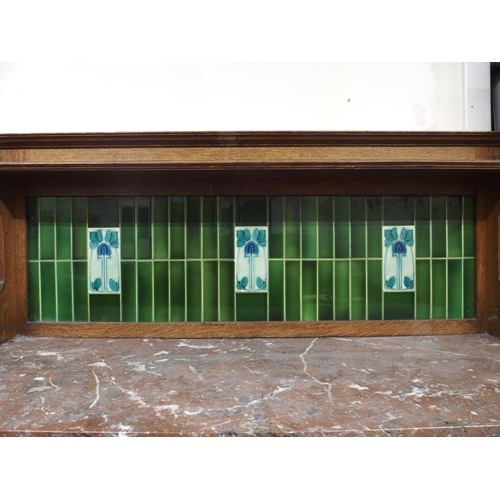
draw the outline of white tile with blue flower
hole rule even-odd
[[[383,226],[383,290],[386,292],[394,292],[415,291],[415,228],[411,225],[404,226]]]
[[[121,292],[121,283],[120,232],[119,228],[88,228],[88,260],[89,282],[89,293],[98,294],[115,294]]]
[[[268,288],[268,226],[235,226],[235,290],[238,292],[267,292]]]

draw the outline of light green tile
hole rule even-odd
[[[135,198],[129,197],[122,197],[119,199],[120,221],[120,235],[121,241],[120,245],[121,257],[123,259],[135,259],[135,253],[136,240],[135,229]]]
[[[187,321],[201,321],[202,317],[202,286],[201,275],[202,273],[200,261],[188,261],[186,265],[187,275]]]
[[[337,260],[335,263],[335,303],[334,316],[335,320],[349,320],[350,313],[349,310],[349,297],[350,293],[349,280],[349,274],[350,270],[349,261],[345,260]]]
[[[169,254],[168,253],[168,199],[165,197],[155,197],[152,199],[153,205],[153,220],[152,224],[153,242],[153,255],[155,259],[167,259]]]
[[[64,322],[72,322],[72,264],[68,261],[56,263],[57,283],[57,320]],[[70,249],[69,244],[68,246],[68,252]]]
[[[41,317],[42,321],[57,321],[56,302],[56,290],[55,267],[55,262],[40,262],[41,311]]]
[[[40,258],[46,260],[51,260],[55,259],[55,198],[51,197],[44,197],[40,199]]]
[[[203,220],[202,228],[203,236],[202,234],[203,244],[203,258],[208,259],[213,259],[217,258],[217,198],[206,196],[202,198]]]
[[[300,321],[300,314],[301,310],[300,303],[301,288],[300,283],[300,261],[285,261],[285,321]]]
[[[315,259],[317,256],[317,214],[318,206],[317,201],[317,197],[312,196],[302,197],[301,207],[302,213],[301,221],[302,223],[302,232],[301,236],[302,242],[302,259]]]
[[[320,258],[333,258],[334,254],[333,250],[334,246],[334,233],[333,210],[333,196],[320,196],[318,200],[318,250]]]
[[[270,258],[283,258],[284,254],[284,197],[280,196],[274,196],[269,198],[269,244]]]
[[[416,260],[416,319],[431,319],[431,285],[430,270],[431,268],[429,260]]]
[[[154,321],[161,322],[167,322],[169,319],[169,311],[168,268],[168,262],[164,261],[158,261],[153,263],[154,269]]]
[[[122,321],[127,322],[134,322],[138,321],[137,310],[137,275],[136,262],[132,262],[122,261],[121,267],[122,289],[121,293],[122,295]]]
[[[219,197],[219,258],[234,258],[234,208],[233,197]]]
[[[446,319],[447,310],[446,305],[447,290],[446,283],[446,276],[447,272],[445,260],[434,260],[432,263],[432,319]]]
[[[137,293],[138,315],[138,321],[143,322],[148,322],[153,320],[153,289],[152,262],[137,262]]]
[[[367,220],[366,211],[366,197],[362,196],[355,196],[350,198],[351,235],[351,258],[362,258],[366,257],[366,235],[367,231],[366,218]]]
[[[218,265],[217,261],[205,261],[203,264],[203,321],[218,321]]]
[[[71,198],[67,197],[59,197],[55,199],[56,201],[56,251],[57,259],[63,260],[67,260],[71,259],[71,252],[72,254],[71,243],[72,239],[71,232]]]
[[[284,262],[281,260],[269,260],[269,321],[283,321],[285,317],[284,298],[284,288],[285,284],[284,279]]]
[[[170,198],[170,245],[171,259],[185,259],[185,201],[184,197],[175,196]]]
[[[366,265],[365,260],[351,260],[351,313],[350,320],[362,320],[366,319]]]
[[[235,321],[235,316],[234,303],[235,299],[234,294],[234,263],[231,261],[219,261],[219,275],[220,297],[220,321]]]
[[[447,217],[448,233],[447,237],[448,251],[448,257],[462,257],[462,196],[447,196]]]
[[[189,259],[197,259],[201,257],[201,205],[199,197],[187,197],[187,214],[186,237],[186,257]]]
[[[317,294],[317,261],[302,261],[302,321],[317,321],[317,316],[318,299]]]
[[[285,221],[284,225],[285,231],[285,254],[286,258],[300,258],[300,197],[285,197]]]

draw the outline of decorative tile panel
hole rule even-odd
[[[236,226],[235,229],[235,289],[239,292],[267,292],[268,286],[268,230],[267,226],[252,227]]]
[[[110,294],[120,293],[120,286],[121,282],[120,271],[121,266],[120,257],[120,232],[119,228],[88,228],[89,241],[88,261],[89,279],[89,293]]]
[[[415,230],[414,226],[383,226],[383,239],[384,243],[383,254],[383,288],[385,292],[389,292],[414,291],[415,287]]]

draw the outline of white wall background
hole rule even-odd
[[[68,132],[188,131],[301,130],[439,131],[490,130],[489,97],[489,70],[485,71],[487,63],[431,63],[373,63],[20,63],[0,63],[0,133]],[[482,106],[480,114],[469,112],[476,103],[476,110]],[[472,87],[481,91],[471,92]]]

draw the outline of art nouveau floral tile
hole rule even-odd
[[[119,228],[88,228],[89,245],[88,256],[89,282],[89,293],[103,293],[110,294],[120,293],[121,278],[120,275],[120,232]]]
[[[240,226],[235,226],[235,288],[237,292],[267,292],[268,286],[268,230],[267,226],[250,227]]]
[[[383,226],[383,290],[387,292],[396,291],[413,291],[415,288],[415,228],[411,225],[405,226]]]

